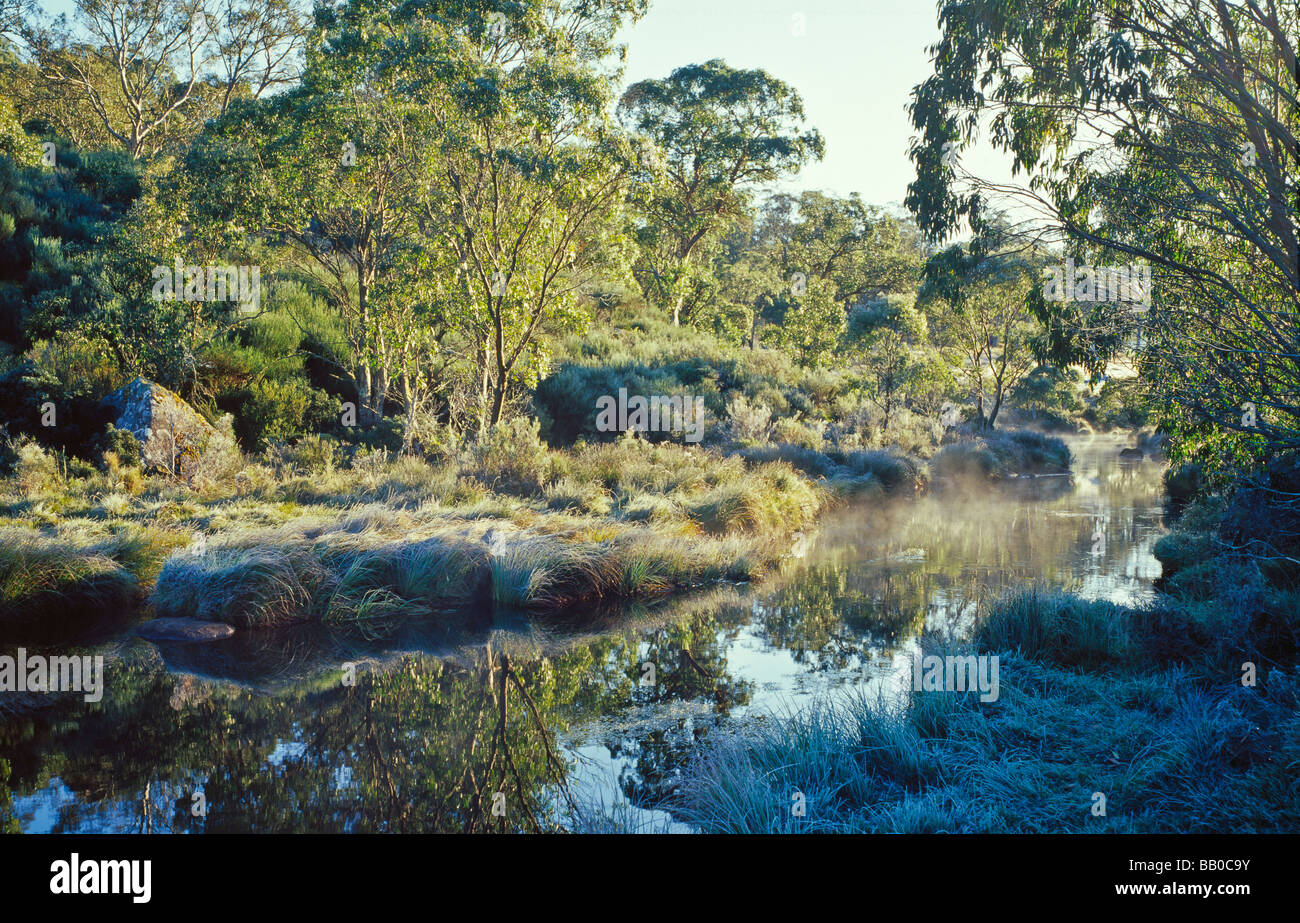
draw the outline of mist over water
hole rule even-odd
[[[494,647],[508,647],[529,704],[512,688],[505,736],[487,738],[484,719],[497,700],[473,645],[460,648],[431,631],[365,644],[315,630],[256,635],[196,647],[123,640],[107,671],[104,703],[65,702],[27,714],[0,716],[0,749],[13,765],[9,784],[23,831],[407,831],[528,828],[534,817],[555,817],[570,796],[582,805],[600,804],[644,829],[684,829],[656,806],[672,789],[677,772],[709,735],[854,689],[897,693],[924,631],[957,638],[968,632],[978,607],[1012,585],[1038,582],[1129,605],[1150,599],[1160,570],[1150,551],[1163,529],[1162,467],[1149,461],[1121,463],[1119,437],[1072,438],[1073,476],[1013,479],[997,485],[936,487],[917,500],[862,499],[828,515],[816,533],[800,539],[777,572],[758,586],[727,586],[646,611],[603,613],[598,626],[567,637],[555,626],[545,636],[522,620],[495,624]],[[497,746],[519,772],[509,785],[510,810],[486,826],[476,815],[471,789],[496,769]],[[390,664],[344,687],[331,667],[367,657]],[[536,720],[558,737],[559,772]],[[193,813],[195,792],[202,793],[206,814]]]
[[[621,719],[604,715],[577,729],[568,739],[580,785],[607,807],[646,790],[665,791],[664,764],[675,768],[688,756],[701,732],[723,720],[742,722],[795,710],[822,696],[857,687],[889,696],[898,694],[909,681],[912,658],[923,631],[961,639],[969,633],[977,608],[1013,586],[1037,582],[1125,605],[1139,605],[1151,599],[1162,568],[1150,552],[1164,530],[1163,467],[1150,461],[1120,461],[1119,452],[1128,441],[1111,435],[1069,438],[1073,458],[1071,477],[1014,478],[996,485],[938,485],[927,495],[882,506],[873,501],[852,504],[827,518],[818,533],[783,567],[774,590],[760,590],[744,602],[748,617],[718,632],[730,679],[746,691],[745,700],[721,715],[714,708],[655,722],[654,712],[640,709]],[[649,828],[679,829],[663,812],[623,810]]]

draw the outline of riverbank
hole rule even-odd
[[[247,629],[314,620],[375,633],[411,617],[452,618],[484,607],[544,614],[599,600],[651,598],[722,580],[751,580],[760,577],[827,508],[847,496],[908,495],[926,488],[926,463],[883,450],[822,451],[794,446],[703,448],[631,439],[550,449],[526,426],[516,426],[467,451],[450,452],[436,462],[377,451],[356,453],[345,468],[324,441],[304,441],[289,454],[245,462],[210,483],[189,486],[109,464],[103,469],[64,475],[49,457],[30,446],[13,476],[3,481],[0,516],[0,623],[17,636],[64,637],[131,616],[199,618]],[[998,456],[989,477],[1026,463],[1025,446],[1068,467],[1069,452],[1061,442],[1026,432],[981,439],[979,453]]]
[[[926,624],[966,624],[963,612],[1027,574],[1082,580],[1115,599],[1145,596],[1159,569],[1148,555],[1160,532],[1160,468],[1121,462],[1122,439],[1071,440],[1074,478],[1012,479],[979,491],[932,490],[914,498],[865,495],[819,513],[816,529],[756,583],[729,584],[641,602],[583,605],[539,617],[497,610],[464,632],[448,618],[404,623],[383,639],[316,623],[240,632],[212,644],[153,643],[127,637],[85,651],[105,654],[104,700],[90,705],[78,695],[38,696],[21,715],[0,719],[0,747],[15,768],[11,786],[23,831],[124,832],[148,817],[155,829],[249,831],[406,829],[425,832],[462,830],[472,811],[389,813],[394,785],[401,803],[426,804],[429,793],[463,806],[465,759],[477,728],[474,777],[484,783],[502,699],[484,674],[484,651],[507,654],[538,709],[564,771],[547,771],[544,745],[529,705],[511,683],[507,725],[529,803],[541,813],[568,791],[582,811],[571,825],[567,811],[555,817],[561,829],[606,829],[602,804],[630,829],[660,830],[671,818],[656,809],[700,744],[737,722],[855,686],[874,687],[882,662],[903,663]],[[172,817],[169,798],[186,798],[194,779],[202,778],[213,810],[208,818]],[[1104,518],[1124,517],[1100,559],[1087,552],[1098,502]],[[531,830],[510,777],[507,831]],[[26,644],[29,653],[69,653],[64,644]],[[355,685],[344,682],[348,663],[356,665]]]
[[[1260,494],[1242,490],[1231,498],[1208,498],[1186,511],[1155,552],[1165,569],[1162,591],[1149,606],[1128,607],[1035,586],[1012,591],[981,613],[970,641],[959,650],[927,635],[920,643],[926,654],[960,654],[999,658],[997,698],[985,702],[979,691],[915,690],[907,683],[894,698],[860,695],[836,699],[711,740],[686,771],[670,805],[675,814],[706,832],[1293,832],[1300,828],[1300,784],[1293,771],[1300,754],[1300,679],[1297,675],[1300,605],[1292,530],[1284,508],[1265,516]],[[1248,558],[1234,549],[1267,540],[1273,556]],[[791,812],[798,794],[804,813]]]

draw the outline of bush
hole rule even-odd
[[[341,413],[341,406],[337,398],[312,387],[303,379],[295,377],[284,379],[260,379],[246,388],[223,395],[218,401],[218,406],[234,415],[235,431],[241,445],[250,451],[260,451],[273,441],[290,441],[306,434],[317,434],[337,427]]]
[[[50,449],[56,449],[87,458],[95,458],[94,448],[110,416],[99,403],[101,396],[89,383],[83,381],[63,382],[51,371],[28,359],[0,375],[0,415],[10,435],[25,434]],[[46,426],[47,414],[52,409],[54,416],[54,426]]]
[[[453,460],[457,457],[460,441],[458,435],[451,426],[441,423],[432,414],[421,412],[416,415],[410,426],[410,431],[407,435],[412,451],[432,462],[439,463]]]
[[[1167,579],[1195,565],[1213,558],[1222,551],[1222,546],[1209,534],[1175,531],[1162,536],[1154,545],[1152,554],[1162,565],[1162,577]]]
[[[62,483],[57,459],[29,437],[23,436],[12,442],[8,450],[11,458],[10,469],[19,493],[27,497],[35,496],[54,488]]]
[[[337,441],[329,436],[309,435],[303,437],[293,446],[280,449],[277,454],[287,466],[300,473],[310,475],[325,475],[333,473],[342,455]]]
[[[1134,430],[1149,425],[1152,416],[1141,390],[1141,381],[1137,378],[1124,379],[1110,379],[1104,383],[1095,402],[1084,414],[1084,418],[1101,430],[1117,429]]]
[[[823,448],[825,441],[823,433],[826,424],[822,423],[815,427],[790,418],[784,418],[776,422],[772,428],[772,437],[775,442],[819,451]]]
[[[233,428],[233,420],[229,414],[225,414],[218,420],[213,432],[200,452],[190,473],[190,483],[197,488],[229,481],[243,465],[243,458],[239,450]]]
[[[1170,499],[1178,503],[1190,501],[1200,495],[1205,488],[1206,482],[1202,468],[1198,463],[1188,462],[1175,469],[1171,468],[1163,475],[1167,494]]]
[[[1229,498],[1219,530],[1221,538],[1231,546],[1261,557],[1276,579],[1296,579],[1300,574],[1300,568],[1285,559],[1300,559],[1300,492],[1300,452],[1290,452],[1272,460],[1262,473],[1240,485]]]
[[[550,479],[550,458],[548,450],[541,440],[537,420],[516,419],[496,424],[473,448],[473,475],[489,487],[512,492],[533,493]]]
[[[1067,594],[1042,588],[1022,588],[1010,592],[995,603],[991,611],[976,627],[975,640],[982,650],[990,652],[1019,652],[1025,656],[1068,666],[1094,666],[1125,660],[1132,650],[1128,615],[1124,610],[1107,601],[1089,601]]]
[[[905,488],[914,489],[922,484],[922,474],[915,463],[906,458],[890,452],[881,450],[849,452],[844,458],[844,466],[855,475],[871,474],[886,490]]]
[[[931,469],[937,476],[952,479],[994,479],[1004,476],[999,459],[995,453],[985,445],[975,442],[959,442],[942,447],[930,461]]]
[[[931,460],[931,468],[936,475],[948,478],[998,479],[1014,474],[1060,473],[1068,472],[1071,458],[1068,446],[1060,439],[1031,431],[1008,432],[979,430],[966,430],[963,440],[943,447]]]
[[[141,463],[141,453],[140,442],[132,432],[118,428],[110,423],[100,441],[101,463],[105,469],[115,466],[130,468],[138,468]],[[108,453],[113,453],[113,462],[111,466],[105,458]]]
[[[761,403],[752,405],[743,395],[736,395],[728,402],[727,409],[728,435],[732,441],[741,445],[762,445],[768,443],[772,413],[769,407]]]
[[[1077,371],[1041,366],[1015,384],[1008,396],[1008,404],[1040,425],[1057,428],[1070,426],[1072,419],[1084,410],[1084,405],[1079,395],[1080,377]]]

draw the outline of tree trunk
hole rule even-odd
[[[413,449],[414,432],[419,398],[419,388],[417,383],[409,373],[402,373],[401,378],[404,416],[402,454],[411,454]]]
[[[488,401],[490,377],[485,347],[479,347],[477,357],[480,373],[479,377],[477,409],[478,425],[478,435],[480,439],[486,435],[489,414]]]

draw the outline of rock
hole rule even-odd
[[[205,621],[186,618],[159,618],[142,623],[136,632],[146,640],[163,641],[203,642],[228,638],[235,633],[234,627],[226,623]]]
[[[1123,448],[1119,453],[1119,458],[1127,460],[1141,460],[1145,457],[1144,453],[1141,449],[1133,447]]]
[[[204,418],[179,396],[162,386],[139,377],[106,397],[102,403],[117,416],[114,422],[118,428],[131,432],[140,443],[141,466],[148,473],[177,474],[187,479],[196,472],[199,460],[215,430]]]

